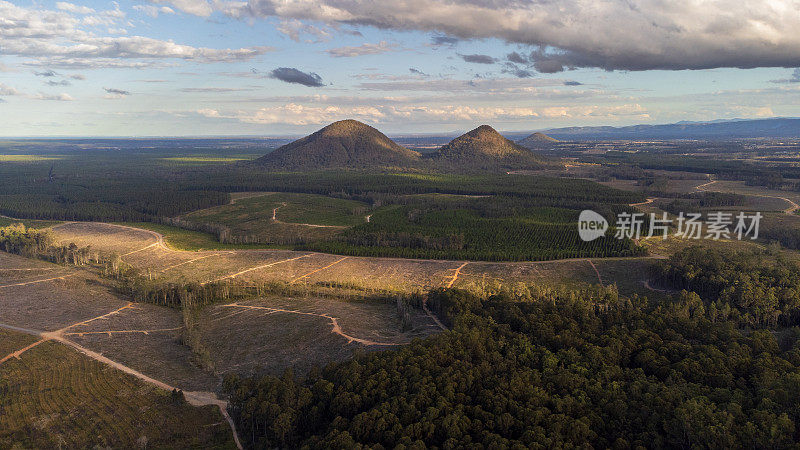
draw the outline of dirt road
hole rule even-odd
[[[276,312],[303,315],[319,317],[327,319],[331,322],[332,329],[331,332],[341,336],[348,340],[348,343],[355,342],[368,346],[393,346],[404,345],[407,343],[391,343],[379,342],[358,338],[344,333],[338,322],[338,319],[327,314],[316,313],[301,311],[276,308],[262,306],[246,305],[242,305],[238,303],[233,303],[229,304],[221,305],[223,307],[228,307],[249,309],[258,310],[264,310]]]
[[[783,211],[784,213],[790,215],[794,215],[796,211],[800,210],[800,205],[788,198],[787,197],[762,194],[744,193],[738,193],[741,195],[752,196],[757,197],[778,199],[786,202],[790,205],[785,209]],[[707,187],[717,182],[717,180],[713,180],[701,185],[695,187],[695,189],[699,191],[714,192],[726,192],[724,191],[717,191],[709,189]]]

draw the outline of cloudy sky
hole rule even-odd
[[[487,123],[505,131],[523,131],[565,126],[630,124],[800,115],[800,0],[249,0],[164,0],[67,2],[0,0],[0,136],[284,135],[305,133],[337,119],[356,118],[390,133],[451,132]]]

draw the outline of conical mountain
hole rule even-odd
[[[560,141],[545,134],[540,132],[536,132],[517,142],[520,145],[529,148],[537,148],[546,147],[551,145]]]
[[[438,156],[448,158],[480,158],[501,159],[522,156],[532,154],[529,150],[516,144],[503,136],[490,126],[486,125],[482,125],[465,134],[456,138],[438,150]]]
[[[361,122],[349,119],[335,122],[310,135],[280,147],[271,153],[259,158],[255,162],[269,167],[290,170],[300,170],[330,168],[360,168],[393,165],[406,165],[419,159],[419,153],[398,145],[378,130]]]

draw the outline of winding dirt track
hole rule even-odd
[[[308,312],[260,306],[247,305],[243,305],[236,303],[221,305],[223,307],[231,307],[258,310],[265,310],[275,312],[295,314],[319,317],[328,319],[331,322],[332,328],[331,332],[341,336],[348,340],[348,343],[355,342],[368,346],[372,346],[376,345],[381,346],[392,346],[403,345],[406,343],[383,343],[354,337],[343,332],[341,327],[338,322],[338,319],[327,314],[323,314]]]
[[[644,279],[643,284],[645,288],[652,291],[661,293],[670,294],[677,292],[678,291],[673,290],[663,289],[656,288],[652,286],[649,280],[645,280]]]
[[[240,275],[253,271],[273,266],[279,264],[297,260],[299,259],[308,257],[313,255],[316,253],[309,253],[300,256],[257,266],[236,273],[211,280],[201,283],[203,285],[210,283],[224,280],[234,278]]]
[[[627,205],[633,207],[637,206],[641,206],[653,203],[656,198],[654,197],[652,198],[646,198],[648,199],[644,202],[634,203]]]
[[[0,360],[0,364],[1,364],[8,360],[12,358],[20,359],[20,356],[27,351],[37,346],[42,343],[48,340],[43,338],[19,350],[15,351],[4,357]]]
[[[320,268],[311,271],[290,281],[290,285],[296,282],[313,274],[329,268],[349,258],[349,257],[345,256],[334,262],[330,264]]]
[[[601,276],[597,268],[593,262],[589,259],[587,259],[585,260],[589,263],[596,274],[598,278],[599,284],[602,286],[604,284]]]
[[[157,240],[132,252],[138,252],[152,248],[157,248],[167,252],[176,253],[194,253],[170,248],[164,244],[164,237],[159,233],[152,231],[128,226],[99,222],[70,222],[51,227],[55,229],[70,224],[90,224],[121,228],[149,234]],[[202,284],[234,278],[247,273],[279,264],[317,255],[337,256],[342,257],[338,255],[314,252],[310,252],[295,257],[259,265],[242,270],[238,272],[205,281]],[[462,261],[430,260],[414,258],[386,257],[346,257],[352,260],[361,260],[378,261],[383,263],[402,262],[434,262],[442,264],[456,263],[464,265],[469,264],[480,265],[484,262],[476,261]],[[169,266],[161,271],[167,271],[177,267],[189,264],[202,259],[225,254],[234,254],[256,252],[267,252],[271,250],[254,250],[245,249],[241,250],[220,251],[210,255],[201,256]],[[514,261],[502,262],[491,262],[492,265],[514,265],[518,264],[531,265],[585,261],[586,257],[575,257],[552,260],[518,262]],[[604,258],[604,260],[629,260],[662,259],[663,257],[656,255],[651,256],[631,257],[614,257]],[[460,272],[456,277],[460,276]]]
[[[464,262],[464,263],[455,269],[454,268],[454,272],[453,276],[447,284],[446,286],[447,288],[451,288],[456,281],[461,271],[465,266],[469,264],[469,262]]]
[[[62,276],[30,281],[17,283],[13,284],[4,285],[0,286],[0,288],[4,288],[22,286],[44,282],[57,280],[61,280],[69,277],[77,275],[77,271],[76,273],[68,274]]]
[[[429,318],[431,318],[434,322],[441,330],[446,331],[449,329],[431,312],[427,306],[427,297],[423,299],[423,303],[422,304],[423,310]]]
[[[788,203],[789,207],[783,210],[784,214],[792,215],[798,210],[800,210],[800,205],[786,197],[761,194],[744,193],[740,195],[742,195],[766,198],[770,198],[782,200]],[[723,191],[716,191],[708,189],[708,185],[709,186],[717,182],[719,180],[713,180],[708,182],[701,185],[695,187],[695,189],[699,191],[714,192],[725,192]]]

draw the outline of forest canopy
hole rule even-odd
[[[483,298],[455,289],[430,292],[430,300],[453,329],[433,338],[416,341],[401,350],[363,354],[347,362],[332,364],[298,381],[289,371],[282,377],[227,378],[225,384],[237,426],[248,445],[258,448],[307,446],[311,448],[350,448],[359,444],[381,448],[455,448],[468,446],[534,448],[585,446],[612,448],[648,447],[789,448],[797,439],[797,396],[800,391],[800,331],[794,327],[779,337],[766,331],[738,332],[730,321],[712,320],[697,294],[685,293],[672,302],[651,308],[645,298],[620,298],[612,287],[562,293],[527,289]]]
[[[731,321],[737,325],[754,327],[795,326],[800,325],[800,267],[794,262],[768,252],[736,252],[690,246],[655,266],[654,275],[657,281],[663,285],[679,290],[683,289],[697,293],[703,301],[712,320]]]

